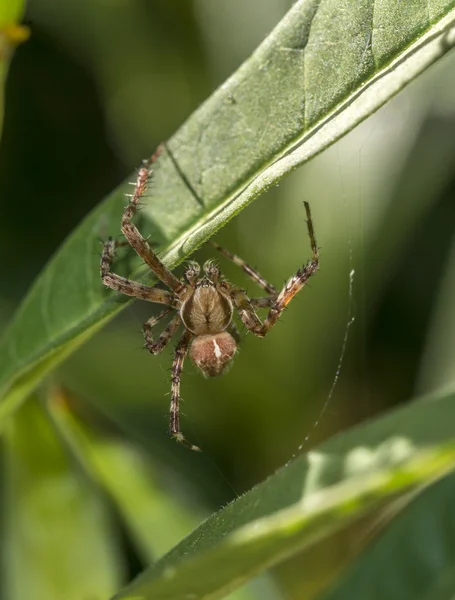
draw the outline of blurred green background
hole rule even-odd
[[[455,56],[450,55],[348,136],[252,204],[219,233],[217,240],[257,267],[268,280],[279,285],[310,257],[302,200],[310,202],[321,255],[321,271],[291,304],[280,323],[264,341],[242,333],[241,350],[230,373],[217,380],[205,380],[187,363],[183,380],[184,432],[205,451],[199,456],[177,446],[167,435],[169,376],[172,348],[155,358],[142,351],[142,324],[156,308],[137,301],[65,363],[54,378],[67,389],[73,405],[86,421],[107,424],[117,435],[133,440],[159,472],[167,491],[201,516],[214,510],[268,475],[293,456],[309,434],[304,450],[338,431],[426,391],[453,384],[455,263],[453,241],[455,211]],[[9,72],[3,140],[0,149],[0,256],[0,319],[5,324],[29,286],[55,250],[80,220],[163,140],[167,139],[193,110],[242,63],[291,7],[291,1],[141,0],[106,2],[99,0],[31,0],[24,21],[31,27],[31,39],[17,50]],[[314,558],[314,582],[299,580],[299,557],[274,570],[285,598],[310,598],[321,585],[328,563],[346,552],[346,540],[340,536],[340,544]],[[231,281],[239,282],[252,295],[262,295],[237,269],[220,258],[221,267]],[[143,565],[124,536],[127,576],[133,576]],[[337,386],[333,389],[350,316],[354,317]],[[193,257],[201,261],[214,254],[207,246]],[[330,402],[317,428],[313,427],[330,393]],[[349,272],[355,270],[352,297],[349,293]]]

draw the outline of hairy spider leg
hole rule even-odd
[[[248,276],[270,295],[277,295],[278,292],[274,286],[266,281],[259,273],[258,271],[254,269],[250,266],[241,258],[237,255],[232,253],[228,250],[217,243],[213,241],[209,241],[211,245],[244,271]]]
[[[156,316],[151,318],[143,325],[143,329],[145,341],[145,348],[153,355],[159,354],[168,344],[181,323],[181,319],[179,314],[176,314],[171,320],[156,340],[153,340],[152,333],[152,328],[173,309],[169,308],[163,311]]]
[[[117,247],[124,245],[124,242],[120,242],[109,239],[104,245],[101,259],[100,268],[101,278],[104,284],[108,287],[123,294],[141,299],[163,304],[174,304],[174,295],[167,291],[139,283],[116,274],[111,271],[111,267],[115,257],[115,251]]]
[[[249,299],[252,306],[258,308],[270,308],[278,295],[278,292],[275,287],[264,279],[261,274],[246,263],[242,258],[213,241],[209,241],[211,245],[244,271],[249,277],[269,294],[269,296]]]
[[[121,230],[131,246],[144,261],[159,279],[178,295],[186,290],[186,285],[181,282],[172,272],[168,270],[155,253],[136,227],[131,221],[137,210],[139,201],[147,189],[147,182],[150,176],[150,166],[156,158],[157,153],[138,170],[137,178],[134,192],[130,198],[130,200],[123,213]]]
[[[271,306],[274,302],[275,301],[278,294],[276,294],[272,296],[253,298],[250,299],[250,302],[253,307],[260,308],[267,308]]]
[[[307,218],[307,225],[312,253],[312,259],[293,276],[288,280],[278,295],[274,298],[272,305],[263,323],[254,311],[253,303],[248,297],[244,291],[239,288],[233,287],[231,290],[231,297],[242,321],[249,331],[260,337],[264,337],[270,330],[277,321],[284,309],[298,292],[306,283],[311,276],[314,275],[319,268],[319,255],[311,215],[310,207],[308,203],[304,202]]]
[[[194,451],[202,451],[199,447],[190,443],[184,436],[180,430],[179,405],[180,399],[180,383],[182,370],[184,361],[189,349],[193,334],[187,330],[183,335],[176,347],[174,357],[172,368],[172,375],[171,379],[172,383],[171,394],[170,419],[169,428],[171,435],[176,441],[185,445]]]

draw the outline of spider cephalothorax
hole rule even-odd
[[[134,191],[123,214],[121,228],[127,242],[170,291],[144,285],[113,273],[111,269],[117,246],[125,243],[111,240],[105,243],[101,259],[101,278],[105,285],[124,294],[157,303],[166,304],[167,308],[144,324],[145,347],[151,354],[157,354],[163,350],[182,324],[184,332],[175,350],[171,379],[172,383],[170,417],[170,433],[176,440],[196,451],[200,448],[188,442],[181,432],[179,418],[180,384],[181,373],[185,357],[189,351],[190,358],[206,377],[221,375],[235,355],[237,347],[237,336],[232,314],[236,312],[247,329],[259,337],[264,337],[277,321],[281,313],[293,297],[319,268],[319,257],[308,203],[304,203],[313,258],[292,276],[279,292],[258,273],[240,258],[213,242],[214,247],[237,265],[266,292],[267,296],[250,299],[244,290],[227,282],[213,261],[207,261],[203,266],[203,276],[199,263],[189,261],[182,280],[167,269],[131,221],[137,209],[138,204],[146,189],[148,180],[151,174],[150,168],[157,156],[158,152],[139,169]],[[176,311],[166,327],[155,341],[152,336],[152,328],[172,310]],[[263,322],[254,311],[258,308],[267,308],[268,312]]]

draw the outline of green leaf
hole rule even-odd
[[[69,458],[50,421],[35,398],[27,403],[9,422],[4,435],[4,467],[5,478],[1,485],[4,507],[4,527],[1,540],[4,574],[0,578],[7,600],[22,600],[27,597],[36,600],[78,600],[82,599],[103,600],[117,588],[123,579],[120,566],[117,562],[113,534],[100,494]]]
[[[9,0],[0,3],[0,28],[10,24],[16,23],[21,20],[25,9],[25,0]]]
[[[444,274],[441,278],[441,283],[427,338],[426,347],[420,372],[420,383],[419,388],[424,393],[440,388],[452,391],[455,386],[455,379],[453,366],[455,359],[455,314],[453,309],[455,296],[455,236],[452,242],[452,246],[444,270]]]
[[[187,535],[202,518],[201,514],[198,518],[184,505],[171,497],[159,483],[159,476],[146,461],[144,456],[132,444],[113,438],[104,439],[96,435],[80,422],[70,411],[60,391],[49,398],[48,405],[52,417],[64,439],[86,471],[88,475],[102,487],[113,501],[142,559],[149,563],[161,556]]]
[[[160,561],[145,572],[115,598],[121,600],[137,598],[159,600],[169,598],[174,600],[219,598],[254,575],[298,551],[310,550],[312,546],[362,517],[411,492],[416,492],[455,468],[455,443],[452,424],[455,413],[454,395],[425,402],[419,402],[395,411],[380,419],[353,429],[323,444],[318,450],[295,459],[264,482],[207,520],[194,532]]]
[[[3,126],[4,104],[4,98],[5,86],[10,62],[15,46],[27,39],[29,35],[29,31],[27,27],[19,25],[18,22],[22,17],[25,8],[25,4],[24,0],[3,0],[0,4],[0,134]]]
[[[250,202],[281,179],[284,175],[320,152],[372,113],[453,46],[455,38],[451,29],[455,22],[454,2],[438,0],[428,9],[424,0],[404,3],[340,0],[302,0],[295,4],[283,20],[255,52],[184,124],[169,142],[156,167],[153,195],[148,199],[143,213],[153,239],[161,243],[161,255],[167,266],[174,267]],[[49,371],[126,304],[101,288],[98,272],[99,236],[117,235],[127,186],[123,185],[94,210],[58,251],[30,291],[0,345],[0,420],[11,412]]]
[[[453,508],[455,497],[455,477],[452,475],[422,493],[408,508],[405,513],[398,517],[373,544],[355,563],[338,587],[324,596],[324,600],[341,600],[355,598],[366,598],[374,600],[451,600],[455,594],[455,515]]]

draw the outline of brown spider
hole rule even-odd
[[[199,447],[188,442],[180,430],[179,417],[180,385],[182,367],[188,351],[193,362],[207,378],[221,374],[234,356],[237,348],[235,326],[232,322],[234,308],[247,329],[259,337],[264,337],[277,321],[282,311],[307,281],[319,269],[319,255],[313,228],[309,204],[304,202],[312,254],[312,258],[287,281],[280,292],[240,258],[213,242],[214,247],[237,265],[269,295],[251,300],[244,290],[227,282],[214,262],[208,260],[203,266],[204,275],[200,276],[200,265],[190,260],[184,272],[184,279],[180,279],[167,269],[131,221],[137,209],[139,201],[146,190],[151,171],[151,166],[157,156],[158,152],[139,169],[134,191],[123,213],[121,230],[127,242],[117,242],[110,239],[104,244],[100,268],[102,281],[108,287],[127,295],[169,306],[164,311],[148,320],[144,325],[145,348],[152,354],[158,354],[164,349],[182,323],[185,330],[175,349],[171,378],[170,435],[193,450],[200,451]],[[154,273],[171,291],[144,285],[111,272],[116,247],[126,243],[130,245]],[[177,311],[159,337],[153,341],[152,328],[173,309]],[[262,323],[254,308],[268,308],[269,312]]]

